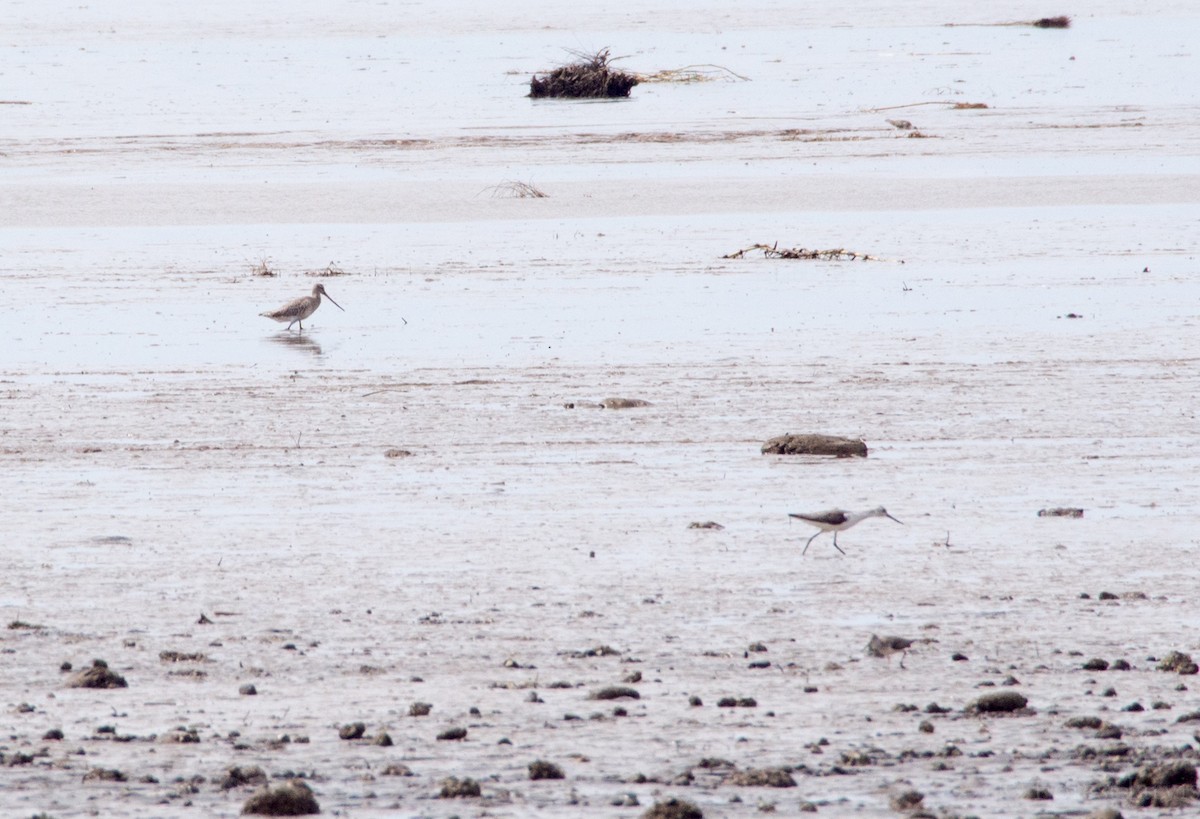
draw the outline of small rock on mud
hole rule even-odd
[[[234,766],[227,769],[226,773],[220,781],[221,790],[227,790],[246,785],[265,785],[268,777],[260,766]]]
[[[868,451],[866,444],[861,440],[821,434],[785,434],[768,440],[761,447],[762,454],[801,455],[826,455],[840,458],[853,457],[867,457]]]
[[[68,683],[69,687],[102,689],[111,688],[123,688],[128,687],[126,680],[120,675],[110,670],[102,660],[96,660],[92,667],[77,673]]]
[[[596,700],[610,700],[623,698],[640,699],[640,694],[637,690],[627,686],[609,686],[598,690],[589,695],[589,699]]]
[[[1044,508],[1038,511],[1037,515],[1040,517],[1062,517],[1081,518],[1084,514],[1083,508],[1069,507],[1056,507],[1054,508]]]
[[[1178,673],[1182,675],[1190,675],[1197,674],[1200,669],[1189,654],[1177,651],[1171,651],[1161,660],[1157,666],[1157,670],[1161,671]]]
[[[455,777],[450,777],[442,781],[439,797],[443,799],[480,797],[481,793],[481,788],[478,782],[470,778],[459,779]]]
[[[273,789],[268,788],[254,794],[245,802],[242,810],[243,814],[271,816],[293,816],[319,814],[320,808],[310,788],[303,781],[293,780],[291,782]]]
[[[366,728],[365,724],[361,722],[356,722],[341,726],[339,730],[339,738],[346,740],[353,740],[361,738],[364,735]]]
[[[703,819],[704,814],[697,805],[689,801],[675,798],[671,798],[663,802],[657,802],[642,815],[642,819]]]
[[[624,409],[644,407],[650,406],[650,403],[642,399],[620,398],[607,398],[602,400],[600,407],[607,409]]]
[[[921,805],[924,799],[924,794],[914,789],[909,789],[893,794],[889,799],[889,804],[892,810],[899,812],[911,812],[917,810]]]
[[[1010,713],[1023,711],[1026,707],[1028,701],[1026,697],[1014,691],[1005,691],[986,694],[980,697],[965,709],[967,713],[975,714],[990,713]]]
[[[543,760],[536,760],[528,765],[529,780],[556,779],[565,779],[564,773],[559,765]]]

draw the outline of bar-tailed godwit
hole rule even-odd
[[[808,547],[815,538],[824,532],[833,531],[834,535],[833,545],[841,553],[846,554],[837,544],[837,533],[850,528],[865,519],[873,517],[887,517],[898,523],[903,523],[887,512],[883,506],[860,512],[849,512],[839,509],[834,509],[816,513],[789,513],[789,517],[796,518],[816,527],[820,530],[807,541],[802,554],[806,553]]]
[[[287,330],[290,330],[293,324],[299,324],[299,332],[303,330],[302,321],[314,313],[320,305],[322,294],[341,310],[345,310],[325,292],[324,284],[319,283],[313,286],[311,295],[296,299],[276,310],[259,314],[280,322],[288,322]]]

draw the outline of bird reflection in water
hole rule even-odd
[[[298,351],[311,353],[315,357],[321,357],[323,353],[321,346],[309,337],[284,331],[268,337],[269,340],[282,346],[291,348]]]

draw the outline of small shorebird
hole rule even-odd
[[[850,528],[865,519],[873,517],[887,517],[898,523],[903,523],[887,512],[883,506],[860,512],[849,512],[840,509],[836,509],[815,513],[789,513],[789,517],[798,519],[815,526],[820,530],[807,541],[802,554],[806,553],[808,547],[815,538],[824,532],[833,531],[834,535],[833,545],[841,553],[846,554],[837,544],[837,533]]]
[[[302,321],[312,315],[320,305],[322,294],[341,310],[345,311],[326,292],[323,284],[319,283],[313,286],[311,295],[296,299],[274,311],[261,313],[260,315],[281,322],[288,322],[287,330],[290,331],[292,324],[299,324],[300,333],[303,329]]]

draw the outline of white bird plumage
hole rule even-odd
[[[834,535],[833,545],[841,553],[846,554],[837,543],[837,533],[850,528],[863,520],[873,517],[887,517],[898,523],[903,523],[886,511],[884,507],[880,506],[875,508],[859,512],[850,512],[840,509],[831,509],[826,511],[813,513],[789,513],[789,517],[797,519],[817,527],[819,531],[807,540],[802,554],[806,553],[808,547],[814,539],[824,532],[833,531]]]

